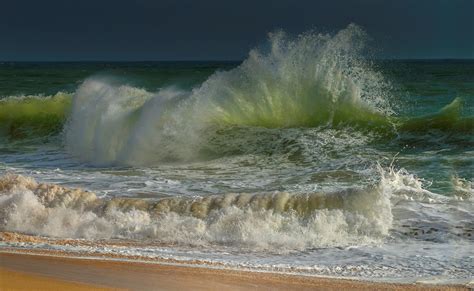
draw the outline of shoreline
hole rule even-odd
[[[17,251],[13,252],[0,248],[0,278],[9,278],[0,284],[1,289],[17,290],[24,284],[32,288],[40,289],[44,280],[54,285],[65,289],[70,287],[77,290],[106,289],[175,290],[220,290],[224,289],[247,290],[265,289],[270,290],[285,290],[289,289],[312,290],[322,288],[330,290],[348,289],[361,290],[373,289],[382,290],[469,290],[468,285],[438,285],[419,283],[386,283],[349,279],[276,273],[257,271],[223,269],[197,265],[174,264],[158,262],[144,262],[129,260],[124,260],[102,257],[74,257],[67,254],[60,255],[45,251]]]

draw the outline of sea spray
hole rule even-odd
[[[334,35],[307,33],[293,39],[280,32],[271,34],[269,40],[271,47],[270,51],[253,50],[242,64],[233,70],[216,73],[201,85],[189,92],[168,88],[153,94],[125,86],[114,86],[100,79],[87,79],[75,93],[72,113],[66,129],[66,144],[71,153],[83,160],[99,164],[117,164],[138,165],[158,163],[164,160],[195,160],[219,130],[229,127],[256,127],[273,128],[335,126],[340,124],[390,126],[390,121],[386,118],[393,113],[387,96],[389,83],[364,60],[362,53],[366,36],[362,29],[353,24]]]

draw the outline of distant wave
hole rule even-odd
[[[442,108],[439,112],[414,118],[403,118],[398,121],[399,125],[398,128],[400,131],[411,132],[426,132],[430,130],[450,131],[454,131],[457,133],[474,134],[474,117],[462,117],[460,112],[462,107],[462,99],[458,97],[449,104]]]
[[[53,135],[62,131],[65,122],[68,116],[72,101],[72,94],[63,92],[59,92],[51,96],[38,96],[34,95],[20,96],[11,96],[0,99],[0,137],[5,137],[13,139],[19,139],[43,136]]]

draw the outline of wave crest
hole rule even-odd
[[[291,250],[317,247],[350,245],[377,241],[387,234],[392,220],[389,197],[381,188],[345,190],[341,192],[327,193],[294,194],[284,193],[231,194],[202,197],[177,197],[154,200],[118,198],[106,199],[98,198],[94,193],[50,184],[39,184],[31,178],[15,175],[7,175],[0,178],[0,229],[4,231],[12,231],[57,237],[84,238],[93,239],[106,238],[149,239],[160,242],[196,245],[208,244],[245,246],[251,249]]]
[[[282,32],[271,34],[269,40],[271,48],[268,52],[256,49],[250,52],[249,58],[233,70],[215,73],[199,87],[189,92],[168,88],[155,94],[125,86],[114,86],[102,80],[92,78],[85,81],[75,94],[72,113],[67,129],[66,142],[70,151],[84,160],[102,164],[113,163],[137,165],[150,164],[168,159],[175,160],[195,159],[220,129],[231,127],[259,127],[270,128],[330,126],[341,124],[356,124],[370,126],[391,126],[387,118],[392,112],[386,95],[389,84],[362,57],[366,36],[362,29],[352,25],[334,35],[307,33],[291,39]]]

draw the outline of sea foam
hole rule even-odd
[[[377,242],[388,234],[392,220],[389,197],[384,188],[354,189],[331,193],[313,193],[303,194],[277,193],[235,194],[215,195],[204,197],[175,197],[152,200],[119,198],[106,199],[97,197],[94,193],[78,189],[73,189],[51,184],[41,184],[28,177],[8,174],[0,179],[1,230],[65,238],[109,239],[115,238],[149,240],[157,242],[187,245],[213,245],[236,246],[251,249],[265,249],[274,251],[303,250],[308,248],[362,244]]]

